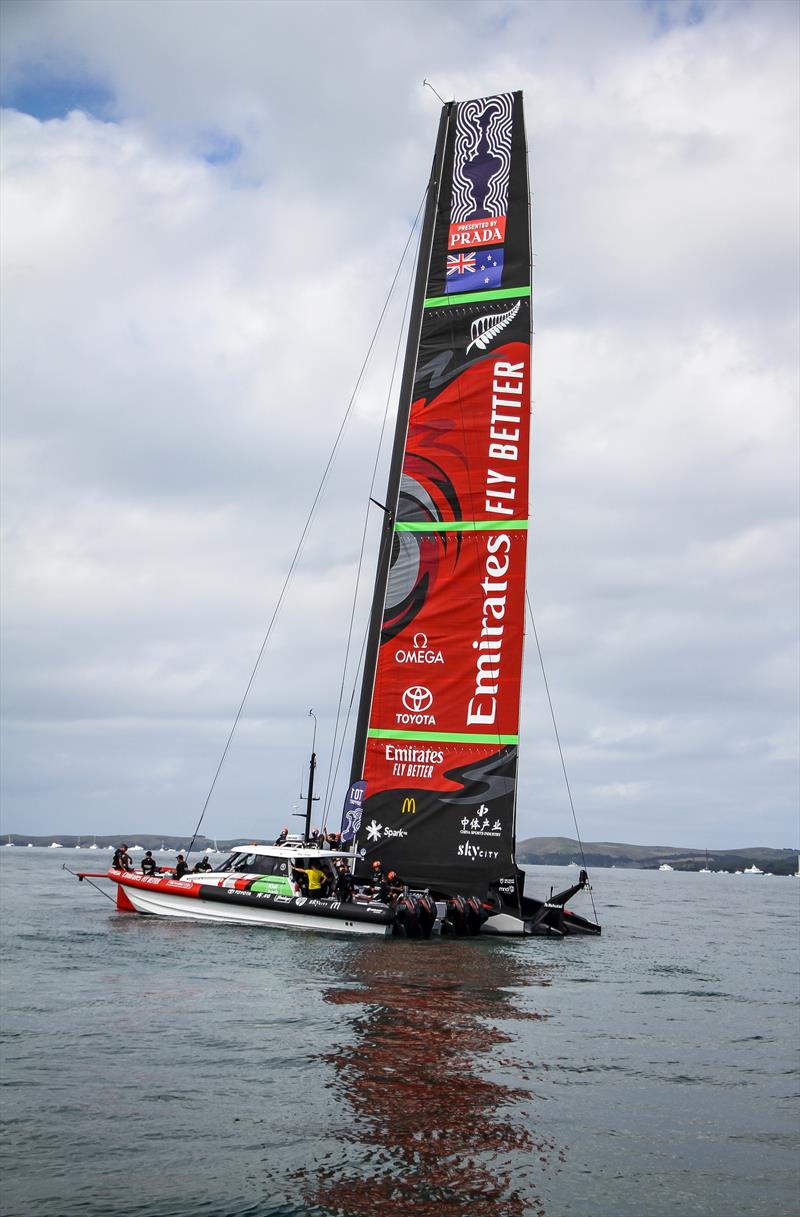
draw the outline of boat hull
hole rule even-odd
[[[524,917],[508,912],[491,914],[481,928],[481,933],[497,936],[527,937],[532,936],[540,936],[562,938],[573,935],[601,935],[601,926],[568,910],[525,898],[525,906],[536,906],[535,909],[526,908]]]
[[[119,906],[146,915],[229,923],[385,936],[394,932],[394,915],[388,907],[374,903],[359,905],[313,898],[278,896],[263,892],[252,892],[206,883],[130,875],[109,874],[124,897],[119,900]]]
[[[432,931],[461,936],[479,934],[508,937],[544,936],[561,938],[573,934],[599,935],[601,927],[563,907],[566,899],[581,887],[580,883],[546,902],[522,896],[521,906],[500,905],[491,911],[475,897],[446,897],[435,901],[423,890],[400,898],[392,906],[370,898],[344,902],[334,899],[252,889],[262,879],[262,875],[233,872],[192,873],[179,880],[170,874],[148,875],[113,868],[106,873],[80,872],[78,878],[107,878],[116,884],[119,911],[189,920],[382,936],[402,934],[412,937],[428,937]]]

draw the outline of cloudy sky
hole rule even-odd
[[[325,788],[369,479],[387,402],[410,267],[408,256],[362,381],[359,374],[426,185],[440,107],[425,78],[447,99],[524,89],[534,207],[535,388],[529,588],[583,839],[721,847],[798,844],[798,6],[790,0],[675,0],[263,2],[256,0],[5,0],[3,7],[2,388],[3,410],[3,833],[191,832],[202,808],[336,435],[358,384],[339,453],[204,819],[209,835],[271,834],[296,805],[316,711],[321,781]],[[574,834],[535,647],[527,647],[519,836]],[[372,576],[377,518],[367,522],[366,584]],[[345,763],[332,802],[341,806]]]

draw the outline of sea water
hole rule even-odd
[[[408,941],[172,921],[118,913],[112,903],[61,867],[101,869],[107,854],[0,847],[2,915],[2,1211],[5,1217],[375,1217],[655,1217],[798,1214],[798,879],[596,869],[593,896],[604,931],[602,938]],[[569,885],[574,870],[532,866],[527,891],[537,895]],[[575,910],[591,916],[589,897],[574,900]]]

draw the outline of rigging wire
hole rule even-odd
[[[369,629],[368,621],[364,630],[358,662],[355,669],[354,679],[347,708],[344,725],[339,742],[339,751],[337,756],[331,784],[331,796],[337,780],[345,741],[356,692],[358,685],[364,659]],[[324,814],[326,823],[329,810],[329,802],[325,808]]]
[[[537,649],[548,703],[553,724],[555,735],[574,823],[583,869],[587,870],[583,847],[562,748],[541,649],[529,594],[526,589],[525,596],[534,637]],[[593,898],[591,886],[588,888],[594,916],[597,921],[597,915]]]
[[[426,79],[422,81],[423,87],[428,87],[435,95],[443,105],[447,104],[432,84],[431,82]]]
[[[341,422],[287,573],[246,687],[224,747],[190,843],[186,853],[187,860],[190,855],[247,700],[291,580],[300,557],[344,432],[366,372],[370,360],[416,227],[416,218],[409,233],[374,330],[364,359]]]
[[[413,273],[409,281],[394,358],[368,494],[368,502],[365,510],[360,549],[353,597],[334,728],[334,732],[324,798],[322,829],[325,830],[341,754],[341,745],[335,773],[333,771],[333,759],[337,743],[342,704],[363,563],[370,510],[369,502],[377,503],[372,496],[374,490],[389,410],[394,393],[394,386],[413,283]],[[412,231],[416,230],[426,197],[424,193],[415,218]],[[349,713],[352,703],[352,697],[342,735],[342,742],[349,722]],[[420,231],[417,243],[417,252],[419,249]],[[381,504],[376,504],[385,510]]]
[[[92,882],[86,874],[82,875],[72,870],[64,863],[61,867],[80,881],[85,881],[100,894],[111,901],[116,907],[116,902],[115,898]]]

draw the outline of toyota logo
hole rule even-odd
[[[433,702],[433,695],[430,690],[423,686],[413,686],[405,690],[402,696],[402,700],[403,704],[407,710],[415,713],[419,713],[428,710]]]

